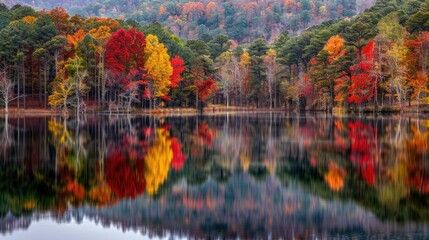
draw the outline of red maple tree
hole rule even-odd
[[[348,99],[348,103],[354,103],[359,104],[370,101],[374,95],[375,91],[374,84],[375,83],[374,78],[371,74],[374,67],[373,61],[374,55],[374,44],[371,40],[362,50],[363,53],[359,63],[352,66],[350,69],[352,71],[353,75],[351,79],[352,83],[349,88],[350,95]]]

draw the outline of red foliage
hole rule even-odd
[[[173,88],[175,88],[179,87],[179,84],[183,79],[181,75],[186,69],[184,60],[179,56],[174,56],[170,61],[171,65],[173,68],[173,73],[170,78],[170,82],[171,82],[170,86]]]
[[[298,87],[299,94],[303,95],[304,96],[308,99],[312,99],[315,97],[314,84],[308,76],[305,76],[304,81]]]
[[[166,95],[163,95],[162,97],[161,95],[161,99],[166,101],[170,101],[172,99]]]
[[[183,154],[181,150],[181,145],[178,139],[176,138],[171,138],[171,147],[173,154],[172,162],[171,163],[173,169],[177,171],[180,170],[183,166],[186,160],[186,155]]]
[[[211,129],[210,128],[205,122],[203,122],[199,125],[198,130],[198,135],[199,141],[205,145],[210,147],[213,143],[213,141],[216,135],[216,132]]]
[[[134,158],[131,158],[128,153],[123,153],[119,150],[114,150],[106,159],[106,180],[116,197],[121,198],[128,198],[126,197],[134,198],[143,193],[145,189],[145,183],[144,169],[145,171],[144,157],[140,156],[134,156]]]
[[[112,35],[106,46],[105,60],[106,64],[106,69],[110,74],[114,81],[125,86],[131,81],[144,79],[143,65],[144,67],[144,59],[145,37],[143,33],[137,32],[135,28],[133,28],[128,31],[124,29],[120,29],[114,33]]]
[[[151,94],[149,89],[147,88],[143,90],[143,92],[142,96],[144,99],[148,99],[152,98],[152,94]]]
[[[371,41],[362,49],[363,57],[365,58],[360,61],[367,61],[371,62],[373,60],[374,56],[374,43],[375,42]]]
[[[362,53],[362,58],[360,62],[350,67],[350,69],[353,73],[352,79],[352,83],[348,88],[350,95],[348,99],[348,103],[354,103],[358,104],[369,101],[373,96],[375,92],[375,81],[373,76],[371,76],[371,72],[374,67],[373,61],[374,53],[374,44],[371,40],[363,49]]]
[[[196,86],[198,89],[198,96],[200,101],[205,101],[210,95],[213,91],[216,91],[217,87],[216,83],[210,76],[209,78],[201,82],[197,82],[196,85]]]
[[[371,126],[366,125],[359,121],[351,122],[347,125],[350,131],[349,136],[351,143],[350,158],[352,162],[357,165],[360,170],[361,175],[364,180],[371,186],[375,183],[375,173],[373,161],[373,154],[371,150],[373,146],[373,140],[375,137],[375,132]]]
[[[352,84],[349,88],[350,93],[350,97],[348,99],[349,102],[359,104],[363,102],[368,101],[373,97],[374,93],[374,87],[373,89],[374,80],[370,75],[361,73],[355,76],[352,76]]]

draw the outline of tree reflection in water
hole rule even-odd
[[[216,236],[220,237],[287,236],[293,232],[303,237],[310,231],[328,234],[343,230],[350,234],[356,233],[350,228],[357,228],[361,231],[398,231],[391,222],[417,222],[416,228],[425,227],[429,219],[429,183],[428,154],[429,121],[403,117],[355,118],[339,118],[325,115],[287,116],[276,114],[255,115],[241,115],[158,118],[154,117],[114,118],[103,116],[81,119],[31,118],[2,120],[1,130],[0,213],[3,218],[11,214],[17,218],[47,213],[60,219],[78,209],[90,216],[97,216],[107,221],[124,226],[143,227],[162,235],[163,230],[182,232],[195,237]]]

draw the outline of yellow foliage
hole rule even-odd
[[[67,107],[68,100],[70,95],[74,94],[74,83],[71,78],[65,78],[67,79],[55,81],[53,86],[53,90],[52,94],[48,97],[48,101],[49,105],[54,106],[62,106],[63,108]]]
[[[345,50],[344,39],[339,36],[340,35],[336,35],[334,36],[333,36],[328,40],[323,49],[324,50],[328,52],[330,61],[334,61],[338,59],[341,56],[345,54]]]
[[[229,51],[225,51],[227,52],[224,52],[218,57],[220,61],[225,61],[232,57],[232,53]]]
[[[240,65],[243,66],[249,66],[251,62],[250,60],[250,56],[248,52],[245,52],[241,55],[240,60]]]
[[[26,200],[23,205],[23,208],[26,210],[31,210],[35,208],[36,206],[36,201],[31,199],[30,200]]]
[[[66,128],[65,124],[58,122],[54,120],[50,120],[48,123],[48,129],[51,133],[56,142],[61,144],[65,144],[70,137],[70,133],[69,133],[67,128]]]
[[[411,130],[413,134],[406,144],[406,146],[410,152],[415,152],[418,154],[423,154],[427,152],[429,148],[428,141],[427,141],[429,134],[429,132],[420,130],[415,126],[411,126]]]
[[[23,20],[23,21],[31,25],[35,25],[34,24],[38,19],[35,17],[31,16],[27,16],[21,19]]]
[[[328,168],[329,169],[327,173],[325,175],[325,180],[328,185],[333,191],[337,191],[341,190],[344,186],[344,180],[345,172],[344,170],[339,168],[339,166],[334,163],[330,162]]]
[[[107,26],[101,26],[97,28],[95,28],[90,30],[89,33],[93,39],[94,38],[97,41],[99,45],[97,48],[97,52],[100,54],[104,52],[105,48],[105,47],[111,36],[111,28]]]
[[[241,153],[240,156],[240,161],[242,169],[246,172],[247,172],[250,166],[251,162],[251,160],[248,154],[244,153]]]
[[[154,35],[150,34],[148,34],[145,39],[146,41],[146,45],[144,50],[145,52],[145,60],[147,60],[153,52],[155,48],[159,43],[158,37]]]
[[[268,50],[266,55],[270,57],[275,57],[276,55],[276,51],[274,49],[270,49]]]
[[[144,68],[149,76],[153,81],[155,89],[155,96],[158,97],[168,94],[170,83],[170,77],[173,73],[173,69],[170,62],[170,57],[167,52],[167,48],[163,44],[159,43],[158,39],[156,36],[149,34],[146,39],[145,55],[146,59],[145,63]]]
[[[155,194],[167,178],[173,156],[173,153],[171,147],[171,142],[169,134],[170,133],[163,129],[157,129],[157,137],[154,142],[152,147],[150,147],[145,158],[145,171],[146,189],[147,193],[151,195]]]
[[[84,30],[80,29],[72,35],[67,35],[67,39],[68,43],[73,45],[74,47],[78,46],[76,45],[83,40],[86,34],[86,32]]]
[[[102,181],[90,190],[89,195],[90,199],[96,202],[101,206],[105,205],[112,202],[112,191],[110,187],[105,181]]]

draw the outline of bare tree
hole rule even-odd
[[[119,95],[127,101],[127,113],[130,113],[131,111],[131,107],[133,102],[139,102],[139,86],[143,84],[143,81],[131,81],[125,88],[125,92]]]
[[[231,52],[224,52],[219,56],[218,61],[218,66],[220,70],[220,83],[223,94],[226,99],[227,107],[228,108],[229,108],[230,102],[230,96],[235,82],[237,77],[236,68],[237,64],[233,64],[234,60],[235,60],[234,57]]]
[[[13,94],[15,85],[8,76],[7,70],[5,66],[2,71],[0,73],[0,90],[1,98],[0,98],[3,102],[5,107],[5,114],[7,115],[9,112],[9,103],[14,100],[18,98],[19,97],[13,97]]]
[[[264,63],[266,67],[266,72],[268,84],[269,100],[269,107],[270,111],[272,109],[273,101],[273,97],[274,87],[276,83],[277,65],[276,53],[274,50],[270,49],[264,59]]]

